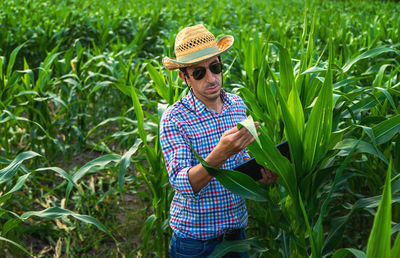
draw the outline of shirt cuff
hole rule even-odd
[[[209,184],[208,184],[202,188],[199,192],[195,193],[193,190],[189,180],[188,171],[192,168],[190,167],[182,169],[177,175],[176,180],[176,187],[177,189],[183,197],[193,199],[200,199],[202,195],[205,191]]]
[[[243,155],[243,159],[247,158],[251,158],[249,154],[248,154],[246,150],[245,150]]]

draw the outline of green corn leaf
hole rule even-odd
[[[164,100],[169,101],[169,89],[167,86],[162,70],[158,71],[149,63],[146,66],[146,68],[148,72],[151,79],[154,83],[153,85],[157,92]],[[169,102],[168,102],[170,104],[174,104]]]
[[[359,250],[351,248],[344,248],[336,251],[332,257],[333,258],[347,258],[349,254],[350,255],[354,255],[357,258],[364,258],[366,257],[365,253]]]
[[[15,184],[7,193],[0,196],[0,204],[8,200],[9,196],[10,195],[15,192],[22,188],[22,187],[31,174],[32,173],[28,173],[18,178],[17,182]]]
[[[258,102],[263,108],[265,110],[267,110],[268,106],[267,100],[268,101],[269,101],[266,94],[267,94],[266,89],[267,88],[266,83],[266,78],[265,80],[266,75],[265,74],[269,71],[266,71],[265,59],[263,59],[262,65],[258,75],[256,91],[256,94]]]
[[[292,120],[295,124],[296,129],[300,137],[301,142],[303,138],[304,128],[304,119],[303,106],[302,106],[298,92],[298,91],[295,86],[291,91],[289,95],[287,103],[287,107],[289,112],[292,117]]]
[[[137,95],[137,89],[132,86],[131,89],[131,98],[135,112],[136,116],[138,129],[139,135],[141,139],[145,146],[147,145],[147,138],[146,140],[147,134],[144,128],[144,117],[143,110],[139,101],[139,99]]]
[[[199,156],[195,150],[191,147],[194,154],[197,159],[208,172],[208,173],[214,177],[227,189],[233,193],[238,195],[244,198],[256,201],[267,201],[267,193],[265,189],[260,187],[252,178],[243,173],[230,170],[216,168],[210,165]]]
[[[355,152],[358,145],[360,141],[353,146],[351,150],[348,154],[345,159],[340,166],[336,171],[334,180],[332,185],[326,198],[321,207],[317,222],[314,230],[319,232],[318,233],[317,244],[323,250],[326,246],[331,240],[333,242],[335,237],[335,233],[340,232],[340,228],[336,227],[336,229],[330,232],[328,238],[333,239],[328,241],[323,242],[323,229],[322,231],[323,224],[322,224],[326,211],[332,195],[335,190],[340,178],[342,178],[342,172],[347,166],[350,161],[353,154]]]
[[[307,230],[309,234],[310,239],[310,243],[313,257],[321,257],[321,250],[322,249],[318,248],[314,233],[311,228],[308,217],[307,213],[304,206],[300,192],[298,198],[300,206],[304,219],[304,220],[306,223]],[[322,230],[322,228],[321,228],[318,230]]]
[[[259,138],[261,143],[261,146],[255,142],[251,143],[247,148],[254,156],[258,164],[260,164],[265,167],[278,174],[279,176],[279,181],[281,179],[284,186],[293,198],[297,199],[297,176],[293,166],[286,157],[283,156],[275,146],[274,142],[272,141],[267,132],[261,125],[259,128],[260,134]]]
[[[230,191],[244,198],[260,202],[267,202],[267,191],[259,185],[250,177],[243,173],[230,170],[218,170],[223,173],[218,173],[215,177],[222,185]],[[204,168],[204,164],[203,165]]]
[[[378,208],[379,204],[382,197],[380,196],[376,196],[372,197],[359,199],[356,203],[352,204],[347,203],[345,207],[350,210],[349,213],[344,216],[338,218],[334,218],[332,221],[334,231],[330,234],[325,242],[326,250],[330,250],[336,247],[343,234],[345,225],[346,225],[352,215],[357,211],[361,209],[369,209]],[[392,199],[392,203],[400,203],[400,196],[394,195]]]
[[[312,109],[310,116],[307,123],[304,139],[304,152],[307,154],[304,158],[304,169],[307,171],[311,169],[314,165],[327,150],[329,144],[332,127],[333,112],[333,108],[332,69],[331,67],[332,63],[332,46],[330,46],[330,60],[325,80],[315,105]]]
[[[257,238],[248,238],[250,239],[241,240],[227,241],[223,241],[216,246],[213,250],[213,252],[208,256],[211,257],[222,257],[226,254],[230,252],[244,252],[252,250],[252,251],[256,251],[259,253],[268,251],[260,242]]]
[[[106,227],[96,219],[90,216],[86,215],[81,215],[73,212],[69,210],[58,207],[52,207],[41,211],[29,211],[24,213],[20,216],[22,220],[25,220],[33,216],[36,216],[42,218],[53,219],[57,219],[62,217],[63,216],[71,216],[85,223],[91,224],[94,225],[100,230],[106,233],[112,237],[112,235]]]
[[[385,71],[388,69],[386,68],[395,67],[391,64],[385,64],[381,66],[380,65],[379,71],[378,71],[372,84],[375,88],[376,87],[382,86],[382,82],[384,78],[385,74]]]
[[[390,257],[391,241],[391,169],[392,161],[390,161],[389,168],[388,167],[385,183],[381,200],[379,204],[378,210],[375,216],[373,225],[371,233],[369,237],[366,254],[366,258],[385,257]]]
[[[250,109],[252,113],[254,113],[256,119],[259,119],[264,118],[265,115],[257,100],[257,98],[253,92],[252,92],[247,88],[241,88],[240,91],[241,94],[248,104],[248,106]]]
[[[166,104],[158,103],[157,106],[158,122],[158,124],[160,120],[161,121],[162,116],[167,109],[168,108],[168,104]]]
[[[121,158],[121,156],[117,154],[108,154],[103,156],[102,156],[90,161],[80,168],[77,172],[73,174],[72,179],[75,183],[79,180],[84,176],[90,173],[93,173],[103,169],[107,165],[111,162],[119,162]]]
[[[121,156],[117,154],[109,154],[102,156],[88,162],[72,175],[72,182],[69,182],[67,187],[66,196],[67,201],[75,183],[83,177],[88,174],[94,173],[98,171],[102,170],[106,167],[105,166],[112,162],[118,163],[121,159]]]
[[[268,109],[267,109],[269,113],[273,119],[272,121],[278,121],[279,118],[278,105],[277,103],[275,94],[273,92],[271,83],[267,85],[266,83],[264,84],[265,90],[265,96]],[[271,70],[270,66],[269,66],[268,62],[265,62],[269,73],[273,79],[274,80],[275,80],[274,77],[275,76]]]
[[[391,258],[395,258],[400,257],[400,233],[397,233],[397,236],[393,246],[391,250],[390,256]]]
[[[31,174],[32,173],[28,173],[18,178],[18,179],[14,186],[6,193],[0,196],[0,204],[5,202],[13,195],[11,194],[21,189],[24,184]]]
[[[340,153],[338,153],[342,156],[346,156],[353,147],[353,146],[357,145],[356,150],[356,152],[363,153],[368,153],[377,157],[382,160],[385,164],[389,164],[388,160],[386,159],[382,152],[375,148],[371,143],[364,141],[360,141],[356,139],[348,138],[346,138],[339,142],[334,148],[335,149],[339,149],[343,151]]]
[[[39,172],[43,171],[45,171],[49,170],[54,172],[60,175],[64,178],[69,182],[75,185],[75,183],[71,177],[67,172],[62,169],[58,167],[43,167],[45,168],[41,168],[34,170]]]
[[[394,135],[400,132],[400,115],[396,115],[372,127],[373,132],[376,140],[376,143],[380,145],[390,140],[394,137]]]
[[[1,236],[6,236],[7,233],[11,230],[16,227],[22,222],[21,219],[17,218],[18,219],[10,219],[5,223],[3,224],[1,234],[3,235]]]
[[[327,69],[320,66],[325,64],[319,64],[319,65],[311,67],[306,70],[302,73],[302,75],[316,73],[318,73],[327,71]]]
[[[393,109],[393,110],[397,115],[398,113],[397,108],[393,99],[388,90],[383,88],[377,87],[374,88],[380,91],[384,94],[391,105]]]
[[[24,96],[35,95],[36,97],[40,97],[39,93],[34,91],[22,91],[20,92],[14,96],[17,97]]]
[[[41,156],[40,154],[30,151],[29,151],[18,154],[16,157],[8,166],[0,170],[0,184],[1,184],[10,180],[15,174],[21,165],[24,161],[32,158],[37,156]]]
[[[157,216],[154,214],[153,214],[149,216],[144,223],[144,224],[140,232],[140,234],[142,237],[142,241],[143,243],[145,248],[147,248],[148,243],[149,245],[149,240],[148,240],[153,231],[154,225],[155,225],[157,220]]]
[[[113,85],[119,89],[122,93],[128,96],[132,95],[131,94],[131,91],[129,86],[124,83],[115,83],[111,84]],[[97,90],[101,88],[105,85],[103,84],[97,83],[94,89],[89,93],[92,94]]]
[[[44,87],[47,86],[51,76],[52,72],[51,66],[54,62],[56,59],[61,53],[50,53],[45,59],[43,63],[39,69],[39,73],[37,81],[35,86],[34,89],[35,90],[39,92],[43,92],[47,90],[48,89]],[[57,50],[57,46],[53,51]]]
[[[287,100],[290,92],[295,86],[295,82],[291,60],[291,58],[287,49],[283,47],[280,43],[276,42],[272,42],[274,45],[278,47],[279,51],[279,61],[280,83],[282,94],[284,98],[284,100]]]
[[[400,53],[397,50],[383,46],[381,46],[367,51],[363,53],[355,58],[349,61],[344,65],[342,69],[342,73],[346,73],[354,64],[363,59],[372,58],[373,58],[384,53],[394,52],[396,53]]]
[[[248,116],[246,119],[237,124],[237,127],[239,130],[244,127],[250,132],[255,139],[255,140],[261,147],[261,143],[258,137],[257,130],[255,127],[254,122],[252,116]]]
[[[6,73],[7,77],[11,77],[12,71],[15,61],[17,55],[20,50],[26,43],[23,43],[13,50],[10,56],[10,60],[8,62],[7,67],[7,71]]]
[[[95,126],[88,132],[86,137],[90,136],[96,129],[100,127],[109,123],[111,123],[117,121],[123,121],[128,123],[132,125],[137,125],[137,121],[130,119],[126,117],[117,116],[119,117],[115,117],[109,118],[101,122]]]
[[[285,134],[289,144],[291,156],[291,158],[300,177],[304,174],[302,166],[303,158],[303,151],[302,138],[298,130],[298,126],[295,120],[296,118],[292,116],[287,105],[280,92],[280,89],[277,89],[277,93],[281,108],[282,112],[282,117],[285,127]],[[297,197],[292,198],[298,198]]]
[[[132,155],[134,155],[137,151],[139,147],[140,144],[142,143],[140,139],[137,139],[134,144],[122,157],[120,163],[120,168],[118,176],[118,181],[119,189],[122,195],[122,190],[124,178],[127,168],[129,167]]]
[[[38,127],[46,136],[47,137],[55,142],[57,141],[57,140],[50,136],[46,130],[38,123],[34,121],[28,119],[24,117],[18,116],[16,116],[7,110],[3,110],[4,114],[7,114],[7,117],[2,120],[0,120],[0,124],[3,123],[10,121],[10,120],[24,122],[31,123]],[[43,116],[42,119],[44,119]],[[40,112],[39,114],[41,115]]]
[[[4,56],[0,56],[0,86],[2,86],[5,75],[3,70],[4,68],[5,58]]]
[[[19,244],[13,241],[6,238],[0,236],[0,241],[4,241],[10,243],[15,246],[19,248],[21,250],[28,254],[28,255],[33,256],[33,254],[29,253],[26,249]]]
[[[20,71],[21,73],[25,73],[25,74],[22,79],[22,80],[24,83],[25,89],[28,90],[32,88],[31,82],[34,80],[34,74],[32,70],[30,69],[28,64],[24,56],[24,71]]]

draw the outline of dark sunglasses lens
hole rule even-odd
[[[211,64],[209,68],[212,73],[217,74],[221,73],[222,69],[222,64],[220,63],[213,63],[215,64]]]
[[[193,78],[196,80],[201,80],[204,76],[206,72],[206,68],[202,67],[198,67],[200,68],[196,68],[193,73]]]

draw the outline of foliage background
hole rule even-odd
[[[255,89],[260,80],[273,89],[281,83],[280,50],[269,42],[279,42],[288,52],[295,78],[309,68],[299,95],[305,114],[309,113],[326,75],[330,50],[332,54],[334,131],[344,130],[330,166],[329,174],[323,182],[315,200],[324,200],[333,184],[336,170],[357,140],[362,139],[365,143],[352,156],[334,193],[324,218],[325,238],[345,216],[342,236],[325,248],[325,256],[342,247],[366,248],[378,199],[365,203],[366,198],[381,195],[389,160],[393,158],[392,178],[400,169],[400,145],[399,128],[394,123],[382,141],[371,139],[368,129],[395,118],[399,111],[399,82],[400,4],[389,1],[189,1],[97,1],[4,0],[0,4],[0,158],[2,180],[0,184],[0,236],[23,246],[26,251],[40,256],[61,255],[73,256],[92,255],[104,256],[165,255],[170,234],[168,226],[168,206],[172,196],[158,143],[158,112],[180,97],[185,88],[175,73],[166,71],[161,65],[162,56],[172,56],[175,34],[186,26],[202,23],[216,35],[230,34],[235,37],[234,48],[223,56],[225,67],[225,89],[243,94],[244,89]],[[289,246],[290,251],[281,249],[284,232],[294,232],[293,225],[279,225],[279,211],[285,200],[279,185],[270,189],[272,200],[267,205],[249,202],[250,221],[248,236],[258,236],[264,246],[273,251],[270,255],[288,256],[296,247]],[[267,114],[256,118],[265,125],[275,144],[285,139],[279,102],[275,113],[256,106],[248,94],[246,100],[252,114]],[[36,217],[21,216],[26,213],[56,207],[98,219],[94,226],[56,212],[57,216],[43,215]],[[398,182],[393,179],[393,240],[398,229],[399,209],[396,196]],[[8,241],[0,240],[0,249],[5,255],[20,256],[27,253]],[[311,254],[309,236],[304,235],[303,251],[291,255]],[[392,49],[372,52],[363,57],[363,53],[381,48]],[[17,155],[29,152],[35,153],[24,159]],[[271,73],[266,71],[264,62],[268,63]],[[272,125],[268,122],[274,119],[279,122]],[[107,231],[99,229],[104,225]]]

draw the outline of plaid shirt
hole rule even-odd
[[[202,158],[206,157],[218,143],[223,133],[227,130],[234,128],[236,124],[246,118],[245,105],[239,96],[220,91],[223,102],[223,108],[221,114],[207,108],[190,90],[188,94],[165,111],[160,124],[160,141],[169,176],[170,182],[175,191],[175,195],[171,204],[170,213],[170,226],[178,237],[202,240],[212,239],[231,229],[244,228],[247,224],[248,218],[244,199],[232,193],[225,188],[214,178],[198,192],[194,193],[188,178],[188,170],[199,163],[190,149],[190,144]],[[245,149],[228,159],[222,168],[229,170],[249,156]]]

